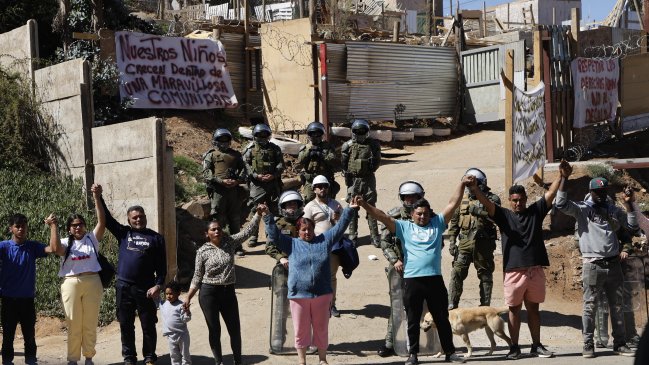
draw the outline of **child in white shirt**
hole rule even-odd
[[[191,320],[191,315],[190,311],[183,308],[183,302],[179,300],[180,290],[180,285],[172,281],[167,284],[165,290],[165,297],[166,301],[160,306],[160,310],[163,321],[162,329],[163,335],[168,338],[170,353],[171,365],[191,365],[192,363],[189,350],[190,346],[190,338],[188,329],[186,323]]]

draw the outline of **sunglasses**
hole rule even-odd
[[[313,186],[315,190],[316,189],[328,189],[329,187],[329,185],[322,184],[318,184]]]

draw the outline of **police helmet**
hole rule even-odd
[[[321,123],[315,121],[310,123],[307,127],[306,132],[312,144],[316,144],[320,143],[325,132],[325,128],[324,127]]]
[[[213,145],[219,148],[220,149],[226,149],[230,147],[230,144],[233,138],[232,135],[229,130],[223,128],[219,128],[214,132],[212,141]],[[223,137],[227,137],[227,141],[223,141]]]
[[[253,130],[253,136],[255,141],[263,146],[267,144],[269,142],[272,132],[271,128],[267,125],[263,123],[258,123],[260,124],[256,124]]]
[[[325,184],[326,185],[330,185],[329,180],[328,182],[327,178],[322,175],[318,175],[313,179],[312,184],[312,186]]]
[[[478,182],[478,186],[483,192],[487,187],[487,178],[485,173],[479,169],[477,168],[469,168],[465,173],[465,175],[471,175],[475,177]]]
[[[302,196],[297,192],[293,190],[287,190],[280,195],[279,202],[279,206],[280,214],[285,217],[291,219],[296,219],[300,217],[303,212],[303,208],[304,204]],[[289,211],[284,208],[285,204],[292,201],[298,202],[298,208],[294,211]]]
[[[370,127],[369,122],[364,119],[355,119],[352,124],[351,130],[352,132],[352,141],[362,142],[366,139],[369,133]]]
[[[413,180],[409,180],[402,183],[399,187],[399,198],[403,206],[407,208],[412,208],[412,204],[406,204],[404,200],[404,196],[409,195],[418,195],[418,200],[424,198],[425,194],[424,189],[421,184]]]

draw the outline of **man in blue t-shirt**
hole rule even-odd
[[[464,363],[464,359],[455,354],[451,328],[448,318],[448,294],[441,273],[442,237],[448,223],[452,217],[462,198],[464,189],[475,181],[475,177],[471,175],[465,175],[455,190],[447,205],[441,214],[434,214],[429,204],[425,199],[421,199],[415,203],[411,212],[411,221],[401,220],[396,220],[377,208],[370,205],[360,197],[357,197],[358,205],[364,208],[370,216],[384,224],[389,231],[393,233],[401,240],[404,257],[404,304],[407,316],[407,333],[410,346],[408,359],[405,365],[418,365],[417,354],[419,350],[420,321],[425,300],[438,330],[441,345],[446,357],[446,361]]]
[[[35,364],[37,347],[35,340],[35,330],[36,314],[34,301],[36,281],[36,259],[57,251],[59,243],[56,217],[52,214],[43,221],[50,227],[50,246],[39,242],[27,240],[28,232],[27,217],[18,213],[12,215],[9,219],[9,230],[12,235],[10,240],[0,242],[0,260],[2,264],[2,271],[0,271],[0,291],[2,307],[0,315],[3,333],[2,346],[2,364],[12,364],[14,357],[14,343],[16,327],[20,323],[24,341],[25,364]]]

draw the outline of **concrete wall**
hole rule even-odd
[[[38,48],[37,23],[33,20],[29,20],[26,25],[8,32],[0,34],[0,66],[18,72],[28,79],[32,80],[34,70],[33,59],[39,58]]]
[[[308,18],[294,20],[263,23],[260,30],[264,68],[262,72],[264,82],[268,97],[264,102],[271,128],[279,130],[287,130],[304,129],[311,121],[315,120],[315,113],[313,87],[314,81],[312,65],[311,46],[303,43],[310,41],[310,24]],[[292,43],[287,45],[287,41]]]
[[[168,271],[168,278],[172,278],[176,271],[176,238],[173,167],[173,153],[167,145],[164,123],[161,119],[149,118],[114,125],[92,128],[94,167],[94,182],[102,184],[106,202],[113,216],[125,225],[127,208],[133,205],[142,205],[147,215],[148,227],[164,235],[167,247]]]
[[[509,3],[509,27],[518,27],[524,25],[523,8],[528,9],[531,5],[534,16],[535,24],[553,25],[553,8],[556,15],[555,24],[560,25],[562,21],[571,20],[571,8],[581,8],[581,0],[518,0]],[[506,28],[507,27],[508,17],[508,4],[504,3],[487,9],[487,12],[494,10],[496,16]],[[530,25],[529,18],[527,24]]]
[[[42,103],[44,109],[50,116],[59,134],[58,144],[62,157],[58,164],[63,173],[84,178],[87,186],[92,183],[92,137],[90,133],[93,122],[92,86],[91,74],[89,63],[80,58],[37,70],[34,74],[34,82],[36,93]]]

